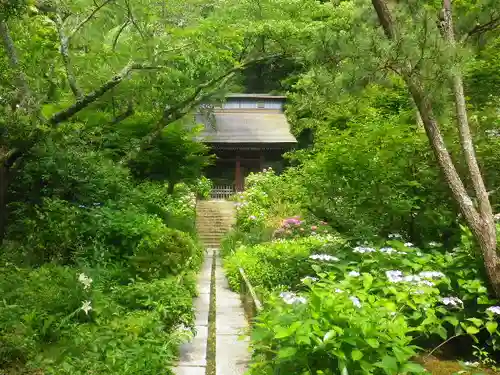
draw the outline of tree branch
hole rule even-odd
[[[479,211],[483,220],[493,222],[493,214],[487,191],[478,165],[476,157],[468,120],[464,90],[463,81],[462,76],[459,71],[451,70],[453,91],[455,99],[455,104],[457,116],[458,127],[462,148],[470,177],[472,181],[474,192],[479,204]],[[456,44],[453,26],[452,9],[450,0],[443,0],[444,30],[444,36],[451,47],[456,48]]]
[[[26,75],[21,69],[16,49],[9,29],[7,24],[5,20],[0,20],[0,37],[8,58],[9,64],[16,74],[17,83],[20,93],[21,97],[19,101],[21,106],[25,106],[31,96],[31,92]]]
[[[401,69],[401,74],[415,102],[419,111],[432,149],[437,159],[439,165],[454,196],[469,224],[477,230],[481,224],[481,217],[478,211],[474,207],[473,203],[454,165],[445,143],[436,118],[434,114],[431,100],[425,92],[421,81],[417,74],[411,74],[411,66],[407,66]],[[372,0],[372,3],[378,16],[387,38],[392,41],[395,41],[395,27],[385,0]]]
[[[73,70],[69,51],[70,37],[65,35],[64,29],[64,25],[62,19],[60,15],[56,13],[54,17],[54,21],[56,25],[59,36],[60,44],[60,51],[66,73],[66,77],[71,90],[77,99],[81,98],[83,94],[77,83],[76,77]]]
[[[488,22],[484,24],[479,24],[477,25],[471,30],[464,35],[461,40],[462,43],[467,41],[471,36],[485,33],[489,31],[492,31],[499,27],[500,27],[500,15],[494,17]]]
[[[105,0],[102,4],[98,5],[96,5],[96,8],[82,21],[78,24],[68,36],[68,40],[71,40],[72,37],[88,22],[96,15],[98,11],[102,9],[105,6],[115,0]]]
[[[119,84],[134,70],[142,70],[161,69],[161,66],[149,66],[142,64],[131,62],[119,73],[106,82],[96,90],[88,94],[83,96],[79,99],[71,106],[55,114],[49,119],[49,123],[56,125],[67,120],[96,101],[106,93]]]
[[[117,32],[113,39],[112,48],[113,51],[117,50],[116,49],[117,44],[120,37],[125,28],[129,25],[130,21],[130,19],[127,19],[126,23],[125,21],[124,23]]]

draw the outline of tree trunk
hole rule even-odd
[[[479,245],[483,256],[485,268],[491,285],[496,296],[500,298],[500,259],[496,251],[496,230],[490,205],[474,152],[472,141],[468,125],[463,92],[463,86],[460,75],[455,75],[453,80],[456,106],[459,119],[459,127],[462,149],[466,158],[469,174],[474,183],[474,189],[480,202],[478,211],[474,206],[472,200],[468,194],[448,151],[439,127],[437,119],[434,114],[431,99],[425,91],[422,81],[416,72],[412,72],[411,67],[403,66],[401,70],[401,74],[411,94],[420,113],[423,124],[431,146],[450,189]],[[386,36],[389,40],[397,41],[398,31],[393,21],[385,0],[371,0]]]
[[[167,192],[169,195],[173,195],[174,194],[176,182],[174,181],[170,181],[168,187]]]

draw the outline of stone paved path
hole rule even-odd
[[[199,295],[195,301],[196,315],[196,326],[197,334],[193,341],[182,346],[180,360],[174,371],[177,375],[206,375],[209,322],[210,292],[211,282],[215,283],[216,296],[215,313],[215,326],[216,330],[215,351],[215,359],[216,375],[236,375],[243,374],[247,367],[250,357],[248,350],[248,340],[239,340],[239,336],[247,326],[246,319],[239,295],[229,290],[228,284],[222,268],[221,261],[217,249],[208,249],[198,280]],[[215,279],[211,281],[212,262],[215,262]],[[215,258],[213,255],[215,250]]]

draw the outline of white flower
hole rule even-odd
[[[416,253],[417,256],[421,257],[423,254],[422,252],[418,251]]]
[[[437,247],[440,245],[436,242],[432,241],[430,242],[429,242],[428,246],[433,247]]]
[[[359,277],[360,275],[360,273],[356,271],[350,271],[348,274],[348,276],[353,277]]]
[[[396,233],[392,234],[389,234],[388,238],[389,237],[391,239],[400,239],[403,237],[400,234]]]
[[[331,261],[339,261],[339,259],[333,256],[326,254],[312,254],[314,255],[310,255],[309,258],[314,260]]]
[[[375,252],[376,250],[374,248],[362,246],[358,246],[353,249],[353,252],[358,253],[362,253],[360,254]]]
[[[360,306],[362,306],[360,301],[357,297],[353,296],[349,297],[349,298],[352,302],[355,307],[360,308],[362,307]]]
[[[424,271],[419,273],[419,276],[423,278],[430,279],[437,279],[445,277],[445,276],[442,272],[434,271]]]
[[[398,282],[403,281],[403,274],[401,271],[397,270],[392,270],[390,271],[386,271],[386,275],[389,281],[393,283],[397,283]]]
[[[80,275],[79,273],[78,280],[81,284],[82,283],[85,290],[89,289],[92,283],[93,279],[88,277],[83,273],[81,273]]]
[[[282,298],[285,303],[289,304],[302,303],[302,304],[307,302],[307,300],[303,297],[297,296],[295,293],[291,292],[284,292],[280,293],[280,295],[281,299]]]
[[[381,247],[379,251],[383,253],[390,254],[398,252],[394,249],[390,247],[383,247],[382,249]]]
[[[408,275],[403,278],[403,281],[406,282],[417,283],[421,281],[421,278],[419,276],[415,275]]]
[[[414,244],[410,242],[408,242],[404,243],[404,246],[407,247],[413,247],[414,245]]]
[[[397,253],[403,255],[409,254],[406,252],[401,252],[403,251]]]
[[[432,282],[428,280],[422,280],[418,283],[421,285],[423,285],[431,287],[435,286],[436,285]]]
[[[301,279],[302,283],[303,282],[310,280],[312,282],[318,281],[318,278],[309,276],[307,276]]]
[[[335,291],[335,293],[343,293],[344,291],[338,288],[336,288]]]
[[[493,307],[489,307],[486,311],[490,312],[497,315],[500,315],[500,306],[491,306]]]
[[[88,312],[92,310],[91,302],[89,301],[84,301],[82,305],[81,310],[83,310],[88,316]]]
[[[463,306],[463,301],[456,297],[446,297],[441,300],[441,302],[445,305],[449,306],[458,307],[459,305]]]

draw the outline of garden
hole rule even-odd
[[[215,161],[210,148],[198,140],[203,127],[195,121],[197,112],[210,116],[229,93],[267,93],[287,96],[285,113],[298,145],[283,157],[284,173],[278,174],[271,168],[245,177],[246,190],[234,196],[237,223],[220,244],[228,279],[233,290],[241,288],[241,267],[265,307],[252,318],[253,374],[412,374],[427,371],[436,375],[499,373],[500,264],[497,229],[500,209],[500,89],[500,3],[496,0],[415,0],[411,1],[365,0],[0,0],[0,375],[171,374],[181,344],[194,335],[193,298],[196,294],[195,279],[205,253],[195,231],[196,199],[208,197],[212,187],[204,172]]]
[[[451,249],[436,241],[429,241],[417,246],[410,242],[406,233],[392,233],[387,236],[358,241],[344,236],[326,222],[304,212],[294,194],[287,194],[298,181],[293,169],[278,177],[271,169],[250,176],[247,190],[236,197],[237,224],[223,241],[224,265],[231,288],[240,291],[241,279],[239,268],[243,270],[265,308],[252,318],[251,334],[253,355],[253,364],[249,374],[295,373],[300,374],[400,374],[423,373],[427,368],[432,373],[488,373],[495,368],[498,353],[500,302],[493,297],[470,231],[462,227],[460,241]]]

